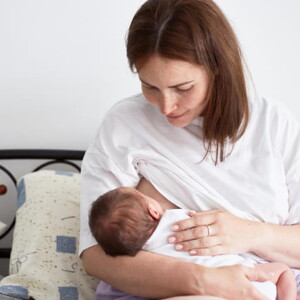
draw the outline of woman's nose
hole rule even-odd
[[[162,96],[160,100],[160,107],[161,113],[165,115],[169,115],[170,113],[178,108],[177,102],[175,98],[170,95],[164,95],[166,96]]]

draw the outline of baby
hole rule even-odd
[[[198,263],[210,267],[218,267],[227,265],[240,264],[257,268],[267,272],[273,272],[274,274],[272,282],[253,282],[254,285],[263,293],[271,299],[288,300],[296,300],[296,284],[292,271],[285,265],[281,263],[257,263],[250,254],[207,256],[192,256],[187,252],[177,252],[172,245],[167,242],[167,238],[172,232],[170,231],[171,225],[180,220],[185,218],[189,218],[187,210],[179,209],[169,209],[164,211],[159,203],[154,199],[143,194],[134,188],[126,187],[121,187],[106,193],[98,198],[93,204],[90,213],[89,225],[92,233],[96,240],[107,254],[112,256],[123,255],[135,256],[139,251],[144,250],[181,258],[191,262]],[[277,299],[276,296],[276,291],[273,284],[277,286]]]

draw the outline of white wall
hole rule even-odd
[[[300,77],[299,73],[300,67],[300,4],[299,0],[250,0],[216,0],[216,2],[223,10],[230,20],[236,31],[241,43],[247,63],[258,91],[261,95],[271,100],[281,101],[300,120]]]
[[[125,35],[130,21],[135,11],[145,0],[0,0],[0,149],[11,148],[55,148],[86,149],[107,109],[120,99],[139,91],[139,81],[128,69],[125,50]],[[299,81],[300,59],[300,0],[216,0],[229,18],[237,32],[256,86],[262,96],[281,101],[300,119],[300,96]],[[0,199],[0,219],[7,221],[11,220],[15,202],[5,200]]]
[[[125,50],[125,35],[134,11],[140,6],[143,1],[137,1],[111,0],[107,1],[87,0],[0,0],[0,123],[1,148],[37,147],[64,148],[76,148],[85,149],[89,141],[92,137],[105,111],[117,100],[138,91],[137,83],[128,69]]]
[[[75,148],[85,149],[107,109],[118,100],[140,90],[136,77],[128,69],[125,51],[125,36],[129,22],[135,11],[145,0],[111,0],[107,1],[87,0],[0,0],[0,135],[1,139],[0,148],[13,148],[26,147]],[[269,98],[282,100],[296,115],[300,117],[300,91],[298,87],[300,63],[299,55],[300,51],[300,5],[298,0],[217,0],[216,2],[222,7],[236,29],[256,85],[260,93]]]

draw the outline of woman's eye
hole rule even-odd
[[[151,86],[144,85],[144,89],[145,88],[150,91],[157,91],[158,89],[158,88]]]
[[[176,88],[177,92],[183,93],[191,91],[193,88],[193,86],[186,88]]]

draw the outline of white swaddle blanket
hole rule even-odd
[[[171,210],[166,210],[158,225],[158,226],[152,235],[146,243],[143,249],[155,253],[171,256],[182,259],[186,261],[203,265],[209,267],[217,267],[237,264],[241,264],[252,268],[257,262],[251,254],[232,254],[212,256],[192,256],[187,252],[174,250],[174,245],[168,243],[167,239],[172,233],[170,229],[174,223],[180,220],[188,218],[188,210],[178,209],[169,209]],[[276,286],[271,282],[252,282],[256,287],[271,300],[276,300]]]

